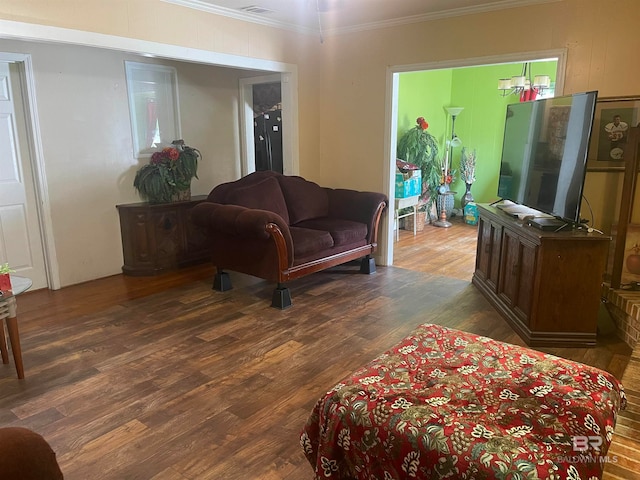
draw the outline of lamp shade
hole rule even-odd
[[[446,107],[445,109],[449,114],[453,116],[457,116],[463,109],[464,111],[464,107]]]
[[[511,79],[509,78],[502,78],[504,79],[499,79],[498,84],[498,89],[501,90],[510,90],[511,88]]]
[[[526,78],[523,74],[522,76],[513,76],[511,79],[511,85],[514,87],[524,87],[526,82]]]
[[[533,85],[534,87],[545,88],[549,88],[551,84],[550,76],[546,75],[536,75],[534,78]]]

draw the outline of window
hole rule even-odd
[[[177,80],[177,74],[175,68],[165,66],[125,61],[125,66],[134,150],[134,157],[149,156],[160,147],[168,145],[174,140],[181,138],[181,134],[178,103]]]

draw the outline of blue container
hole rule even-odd
[[[405,180],[405,179],[402,173],[396,173],[395,192],[395,198],[405,198],[410,197],[421,194],[422,185],[422,181],[421,176],[413,176]]]
[[[479,215],[477,206],[474,202],[470,202],[465,205],[463,212],[464,214],[464,219],[465,223],[472,225],[477,225]]]

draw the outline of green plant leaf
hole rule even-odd
[[[154,163],[150,163],[141,167],[136,173],[133,184],[135,189],[138,191],[142,198],[152,203],[161,203],[170,202],[173,196],[180,191],[186,190],[190,187],[192,178],[197,178],[197,172],[198,162],[201,157],[200,152],[196,149],[184,145],[178,160],[173,161],[165,160]]]

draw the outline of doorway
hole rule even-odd
[[[49,287],[49,278],[45,253],[44,231],[41,220],[43,218],[35,178],[38,173],[38,168],[35,161],[36,156],[37,132],[32,105],[33,92],[29,87],[32,81],[29,55],[0,53],[0,135],[0,183],[2,187],[0,191],[0,263],[8,263],[11,269],[18,275],[32,279],[34,289]]]
[[[445,62],[430,63],[417,65],[392,66],[387,69],[387,76],[385,138],[385,149],[388,169],[384,173],[385,190],[392,204],[394,204],[395,192],[396,150],[398,138],[399,120],[399,93],[400,78],[402,74],[426,71],[441,71],[462,68],[492,66],[507,64],[518,64],[520,68],[524,62],[547,61],[557,61],[555,89],[556,95],[561,95],[564,88],[564,77],[566,62],[566,49],[511,54],[499,56],[483,57]],[[381,236],[385,241],[381,242],[380,254],[382,263],[386,265],[392,265],[395,233],[393,219],[389,221],[384,221],[381,227]],[[474,95],[492,95],[499,96],[498,89],[492,90],[497,87],[498,78],[494,78],[495,86],[481,92],[473,92]],[[447,120],[445,114],[441,113],[441,123],[446,124]],[[459,124],[456,123],[456,132]]]
[[[295,72],[244,78],[240,80],[240,104],[242,159],[242,176],[261,169],[275,170],[286,175],[297,175],[299,171],[298,155],[297,92],[293,87],[291,77]],[[269,134],[271,163],[266,156],[267,151],[261,152],[262,145],[259,136],[262,131],[263,137],[267,130]],[[279,89],[280,102],[273,101],[277,98],[278,85]],[[255,164],[258,159],[259,165]],[[265,113],[268,118],[264,118]]]
[[[255,171],[271,170],[283,174],[282,125],[282,99],[280,82],[253,84],[253,93],[254,129],[255,161]]]

